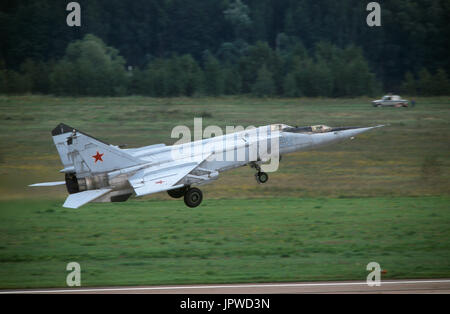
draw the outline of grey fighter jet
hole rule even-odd
[[[293,127],[282,124],[274,124],[191,142],[169,146],[159,144],[130,149],[124,149],[108,144],[62,123],[50,132],[64,167],[60,172],[65,174],[65,181],[34,184],[29,186],[43,186],[66,185],[69,194],[63,206],[67,208],[77,208],[89,202],[122,202],[133,196],[137,197],[165,191],[173,198],[184,198],[185,205],[196,208],[202,201],[202,191],[196,187],[216,180],[221,172],[248,165],[256,169],[255,177],[258,183],[266,183],[269,175],[263,171],[265,166],[270,166],[271,161],[279,161],[284,154],[311,149],[323,145],[354,137],[359,134],[378,127],[340,127],[334,128],[322,125],[303,127]]]

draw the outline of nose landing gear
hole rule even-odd
[[[256,163],[251,163],[250,166],[251,167],[256,169],[257,171],[256,175],[255,173],[255,178],[258,183],[262,184],[267,182],[269,178],[268,174],[264,172],[261,171],[261,167]]]
[[[255,176],[257,182],[262,184],[267,182],[269,177],[268,178],[268,174],[264,172],[260,172],[260,171],[256,173]]]

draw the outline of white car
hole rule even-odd
[[[396,107],[408,107],[408,100],[402,99],[400,96],[396,95],[387,95],[382,98],[383,99],[372,101],[372,105],[375,107],[385,106]]]

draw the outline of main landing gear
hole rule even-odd
[[[267,173],[261,171],[261,169],[259,165],[255,163],[250,165],[252,166],[251,167],[255,168],[257,171],[256,175],[255,173],[255,178],[258,183],[262,184],[267,182],[269,178]]]
[[[197,188],[189,188],[185,194],[184,197],[184,201],[187,206],[193,208],[199,206],[202,201],[203,196],[201,190]]]
[[[187,206],[193,208],[199,206],[202,201],[203,197],[202,193],[200,189],[194,187],[192,188],[188,186],[181,188],[167,191],[169,195],[170,196],[174,198],[180,198],[184,196],[184,201]]]
[[[168,195],[172,197],[173,198],[180,198],[184,196],[188,188],[189,187],[181,187],[181,188],[170,190],[167,191]]]

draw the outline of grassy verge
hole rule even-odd
[[[181,201],[133,201],[121,204],[92,204],[75,211],[60,208],[61,202],[49,201],[0,201],[0,284],[0,288],[27,287],[65,287],[66,264],[74,260],[81,264],[82,286],[202,283],[364,279],[367,274],[365,267],[370,261],[377,261],[387,272],[382,278],[425,278],[450,277],[450,217],[448,197],[379,197],[375,198],[292,198],[209,200],[195,210],[186,208]]]

